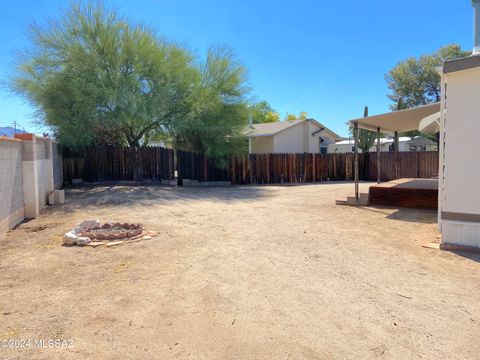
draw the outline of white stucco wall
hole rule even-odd
[[[265,136],[263,137],[256,137],[251,139],[252,143],[252,153],[273,153],[274,151],[274,137],[272,136]]]
[[[292,126],[285,130],[278,133],[274,136],[274,153],[303,153],[305,150],[305,139],[304,141],[305,134],[305,130],[304,126],[305,122],[303,122],[297,125]]]
[[[440,198],[442,241],[446,243],[480,247],[480,220],[474,220],[480,218],[480,159],[477,146],[480,136],[480,68],[446,74],[447,88],[446,116],[444,122],[444,160],[443,183]],[[445,220],[453,217],[471,219],[473,221]]]

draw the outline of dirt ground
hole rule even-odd
[[[45,341],[43,349],[22,349],[0,348],[0,359],[405,359],[480,359],[480,257],[422,248],[421,244],[437,240],[436,215],[433,211],[343,207],[334,205],[334,199],[352,193],[353,184],[325,184],[293,187],[174,188],[166,187],[97,187],[68,190],[66,205],[49,207],[38,219],[23,224],[0,239],[0,339],[41,339]],[[61,235],[82,220],[89,218],[143,223],[148,229],[158,231],[160,235],[153,239],[109,248],[63,247]],[[71,339],[73,343],[62,343],[63,347],[49,348],[48,339]]]

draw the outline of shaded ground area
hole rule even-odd
[[[335,199],[352,193],[352,184],[327,184],[293,187],[172,188],[164,187],[99,187],[67,190],[67,204],[48,208],[40,218],[23,224],[0,239],[0,339],[73,339],[73,349],[0,349],[0,358],[23,359],[170,359],[479,359],[480,307],[479,257],[421,248],[421,243],[436,241],[436,213],[432,211],[342,207],[333,205]],[[111,248],[61,247],[63,233],[86,218],[140,223],[161,234],[154,239]]]

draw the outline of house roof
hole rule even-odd
[[[247,127],[244,132],[247,136],[254,137],[273,136],[285,130],[302,123],[306,121],[310,121],[314,123],[325,131],[330,133],[333,138],[338,139],[342,139],[342,137],[337,134],[326,127],[314,119],[307,119],[305,120],[298,120],[284,121],[269,123],[253,124],[253,128]]]
[[[436,143],[430,139],[426,138],[422,136],[415,136],[414,138],[407,142],[411,145],[420,144],[427,144],[436,145]]]
[[[350,120],[349,124],[358,123],[359,128],[375,131],[378,127],[381,132],[404,132],[414,130],[418,130],[420,122],[425,118],[440,111],[440,103],[438,102],[409,109],[397,111],[361,118]]]

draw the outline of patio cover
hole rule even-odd
[[[385,133],[402,132],[414,130],[418,130],[422,120],[440,111],[440,102],[435,103],[404,110],[396,111],[383,114],[355,119],[349,121],[350,125],[357,123],[359,128],[375,131],[379,128],[381,132]]]
[[[440,112],[438,112],[431,115],[429,116],[420,121],[419,127],[418,130],[422,132],[434,134],[440,131]]]

